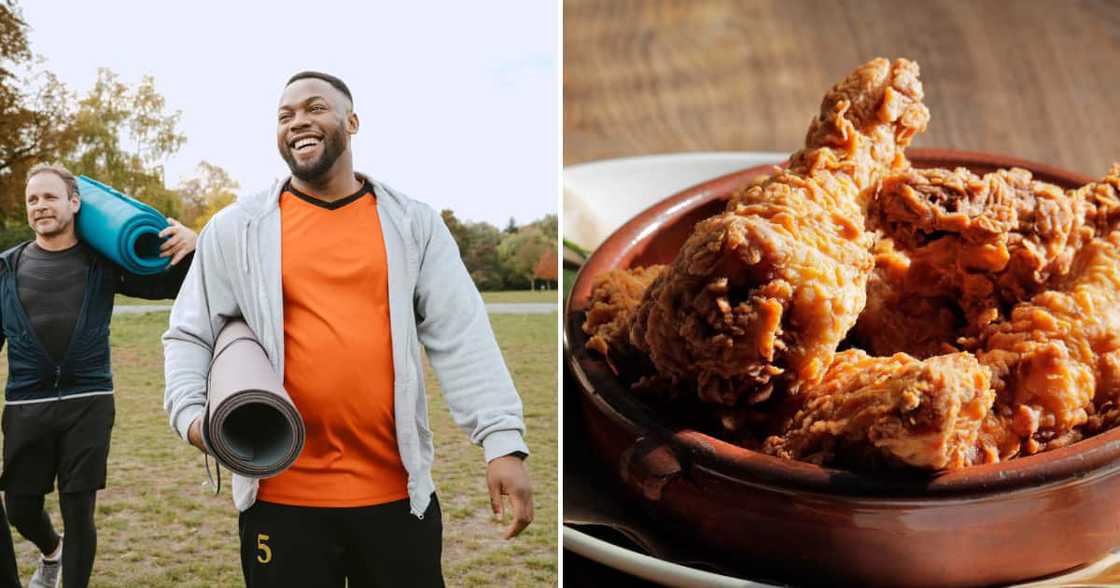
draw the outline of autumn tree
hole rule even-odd
[[[485,222],[462,223],[449,208],[440,212],[444,222],[455,240],[464,264],[476,286],[483,291],[503,289],[506,273],[503,269],[498,258],[497,249],[501,239],[501,233],[497,228]]]
[[[235,201],[239,185],[223,168],[202,160],[196,170],[196,175],[182,182],[177,188],[182,204],[182,215],[179,221],[199,231],[218,211]]]
[[[468,239],[465,226],[462,223],[455,215],[453,211],[449,209],[443,209],[440,213],[442,219],[455,241],[461,253],[463,253],[466,247]]]
[[[505,235],[498,247],[498,253],[501,264],[509,270],[512,280],[508,285],[518,289],[527,288],[531,285],[533,277],[533,270],[545,250],[549,247],[555,247],[555,235],[550,239],[539,226],[532,224],[518,229],[516,233]]]
[[[177,130],[181,112],[167,113],[164,97],[156,91],[154,79],[146,75],[138,86],[129,89],[112,70],[101,68],[93,88],[79,101],[72,125],[77,144],[63,158],[66,165],[76,172],[93,177],[127,194],[150,204],[169,216],[178,217],[182,212],[181,200],[177,194],[165,186],[163,161],[178,151],[187,138]]]
[[[465,225],[469,236],[469,248],[463,252],[464,262],[470,272],[472,279],[480,290],[500,290],[505,288],[509,273],[501,264],[498,253],[498,247],[501,241],[501,232],[494,226],[484,222],[476,222]]]
[[[27,71],[34,61],[26,36],[27,27],[13,1],[0,0],[0,218],[5,226],[23,223],[23,187],[26,171],[36,162],[53,158],[73,145],[72,138],[65,130],[69,118],[68,104],[72,97],[54,75],[44,71],[32,77],[21,73]]]

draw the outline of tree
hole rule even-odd
[[[455,216],[453,211],[449,209],[443,209],[440,214],[443,221],[452,235],[460,251],[460,254],[465,256],[465,252],[468,247],[466,229],[459,219]]]
[[[516,288],[526,288],[531,285],[533,277],[533,269],[546,249],[555,246],[555,237],[551,241],[541,230],[538,226],[530,225],[519,229],[515,234],[507,234],[502,240],[498,248],[498,254],[502,265],[509,270],[513,282],[506,285]]]
[[[178,151],[187,138],[176,129],[181,113],[164,113],[165,99],[156,91],[154,79],[147,75],[135,89],[130,89],[110,70],[102,68],[92,90],[80,101],[73,121],[76,145],[64,158],[65,165],[76,172],[91,176],[127,194],[150,204],[170,216],[180,216],[182,211],[179,195],[164,186],[163,160]]]
[[[498,248],[502,238],[502,234],[496,227],[485,222],[478,222],[465,225],[469,245],[463,256],[466,265],[476,286],[483,291],[504,289],[506,283],[506,274],[499,259]]]
[[[20,72],[28,72],[38,65],[28,43],[27,25],[13,0],[0,0],[0,242],[11,242],[10,230],[26,233],[23,198],[27,170],[38,162],[55,162],[64,164],[77,174],[89,175],[154,206],[166,214],[178,217],[183,211],[180,195],[165,186],[162,162],[179,150],[186,139],[177,129],[180,113],[166,113],[166,102],[156,89],[154,79],[146,76],[135,88],[128,88],[112,71],[101,69],[94,87],[80,100],[51,73],[45,70],[22,78]]]
[[[222,168],[203,160],[198,165],[195,176],[184,181],[176,190],[181,200],[182,214],[180,221],[198,231],[220,210],[235,201],[239,184]]]
[[[23,188],[26,172],[37,161],[54,158],[60,150],[69,147],[64,130],[68,119],[67,102],[70,97],[61,83],[49,72],[42,73],[29,80],[22,79],[18,71],[28,69],[33,57],[26,37],[27,27],[13,1],[0,1],[0,217],[7,221],[15,217],[23,218]]]
[[[557,248],[555,246],[545,249],[533,270],[533,283],[534,289],[537,289],[537,280],[542,280],[544,287],[543,289],[551,289],[558,279],[558,257]]]
[[[449,208],[441,211],[441,217],[458,246],[462,260],[477,288],[483,291],[501,289],[505,281],[505,276],[498,258],[497,249],[501,239],[501,234],[497,228],[485,222],[475,223],[462,223]]]
[[[533,223],[537,225],[545,236],[553,240],[554,242],[558,240],[559,233],[558,218],[556,214],[548,214],[540,220]]]
[[[518,226],[517,226],[514,218],[510,217],[509,221],[504,231],[507,234],[515,234],[518,230]]]

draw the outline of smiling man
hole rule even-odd
[[[109,346],[109,329],[115,293],[152,299],[174,298],[193,256],[196,234],[175,221],[163,233],[162,256],[171,257],[171,269],[155,276],[132,276],[79,241],[75,227],[81,204],[75,177],[61,166],[39,165],[30,170],[25,192],[28,221],[36,238],[0,254],[0,311],[3,339],[7,340],[9,369],[3,418],[3,471],[0,477],[8,518],[21,535],[35,543],[43,557],[29,585],[33,588],[58,586],[60,570],[67,588],[87,586],[98,544],[94,516],[96,491],[105,487],[108,451],[115,413]],[[57,477],[65,540],[56,532],[44,508],[45,495],[52,491]]]
[[[514,518],[505,537],[518,535],[532,521],[532,497],[526,468],[521,403],[495,341],[484,306],[438,213],[354,169],[350,138],[360,130],[350,91],[340,79],[317,71],[293,75],[283,91],[277,114],[277,145],[292,175],[264,194],[239,200],[215,216],[199,240],[199,256],[172,311],[170,328],[164,336],[167,386],[165,402],[173,426],[182,437],[205,451],[200,435],[207,377],[215,336],[231,317],[243,316],[259,339],[306,423],[307,435],[302,454],[288,471],[260,482],[235,475],[233,493],[239,511],[242,569],[249,588],[284,586],[441,586],[442,522],[431,471],[433,445],[428,423],[421,346],[425,349],[455,420],[483,450],[492,509],[501,516],[504,494],[510,498]]]

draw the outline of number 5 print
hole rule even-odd
[[[258,534],[258,541],[257,543],[258,549],[261,553],[257,558],[258,562],[262,564],[268,564],[272,559],[272,552],[270,547],[266,543],[269,539],[269,535],[263,534]]]

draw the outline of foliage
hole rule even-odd
[[[239,185],[223,168],[202,160],[197,168],[197,175],[183,182],[177,189],[182,201],[183,211],[180,221],[198,231],[220,210],[235,200]]]
[[[21,218],[4,222],[0,226],[0,252],[4,251],[20,243],[33,239],[34,235],[26,221]]]
[[[539,225],[535,224],[519,228],[517,232],[512,234],[507,234],[498,247],[498,255],[501,263],[510,270],[512,279],[517,281],[511,287],[529,287],[533,279],[533,270],[543,254],[548,248],[556,246],[556,235],[546,235]]]
[[[67,101],[70,97],[65,88],[52,74],[45,72],[26,80],[19,74],[32,66],[33,58],[26,36],[27,26],[12,1],[0,2],[0,221],[23,216],[23,189],[26,172],[35,162],[54,158],[56,154],[69,148],[71,139],[63,130],[67,116]]]
[[[143,78],[139,84],[130,87],[109,69],[100,69],[93,87],[80,96],[65,86],[55,75],[40,68],[34,75],[20,75],[37,69],[37,62],[27,39],[27,28],[13,0],[0,0],[0,248],[16,243],[32,236],[26,224],[23,197],[27,171],[38,162],[59,162],[75,173],[90,176],[149,204],[198,231],[217,211],[235,201],[239,185],[224,169],[207,161],[200,162],[194,175],[174,188],[167,187],[163,163],[180,149],[188,138],[179,130],[180,112],[170,112],[151,75]],[[511,217],[503,230],[484,222],[462,222],[448,209],[441,213],[458,246],[466,268],[480,291],[524,289],[531,285],[533,270],[549,247],[556,248],[558,221],[554,213],[522,227]]]
[[[137,87],[129,88],[110,70],[102,68],[92,89],[78,104],[77,111],[72,123],[76,141],[73,151],[63,154],[63,160],[70,169],[95,178],[153,206],[169,216],[179,217],[183,209],[178,194],[165,187],[162,161],[178,151],[187,138],[176,129],[181,113],[165,113],[165,99],[156,91],[154,78],[146,75]]]
[[[558,274],[557,270],[558,258],[556,247],[548,247],[543,252],[533,269],[533,277],[548,281],[555,282]]]
[[[33,55],[27,36],[27,26],[13,0],[0,0],[0,223],[7,227],[23,219],[23,190],[29,168],[39,162],[60,162],[76,173],[91,176],[152,205],[171,216],[179,216],[183,208],[178,194],[165,186],[162,162],[179,150],[187,138],[177,130],[180,112],[167,112],[165,99],[156,89],[154,79],[149,75],[133,88],[125,84],[110,70],[100,69],[94,86],[80,99],[53,74],[38,67],[43,61]]]
[[[503,231],[485,222],[464,223],[457,218],[451,210],[443,210],[441,215],[459,248],[464,264],[478,288],[483,291],[527,289],[531,284],[534,269],[546,249],[556,246],[557,224],[556,215],[548,215],[539,221],[523,227],[508,227]]]

